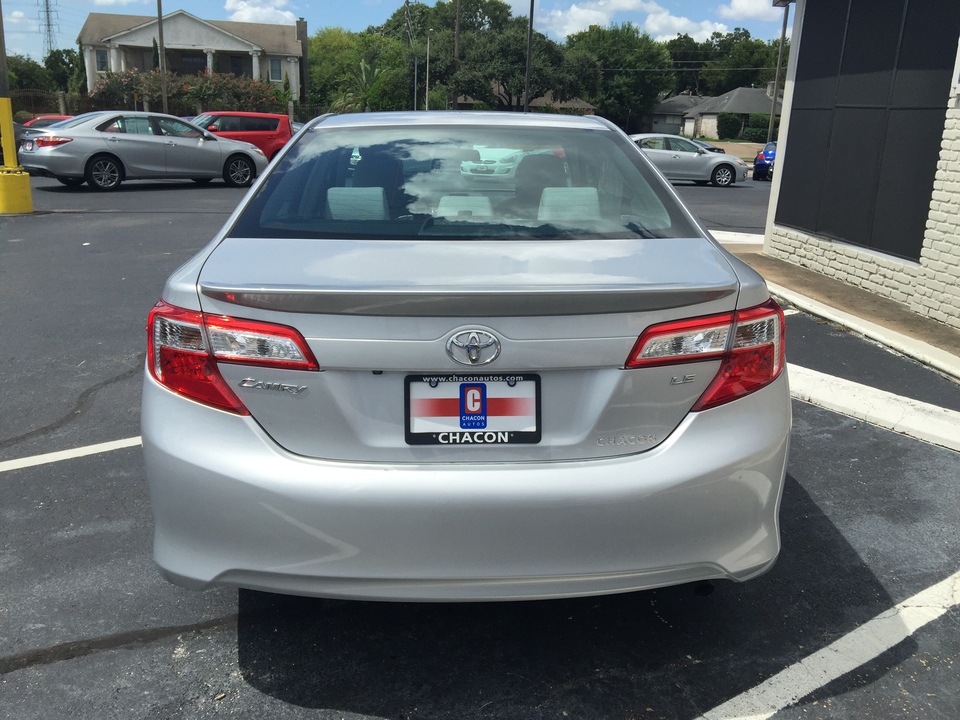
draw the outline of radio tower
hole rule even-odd
[[[56,5],[56,0],[40,0],[39,20],[44,34],[44,57],[48,56],[52,50],[56,49],[57,45],[56,33],[59,29],[57,22],[58,19]]]

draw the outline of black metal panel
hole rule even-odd
[[[803,30],[793,96],[794,107],[806,108],[823,107],[833,107],[835,103],[848,7],[848,2],[840,0],[836,2],[809,0],[803,15]]]
[[[882,151],[885,144],[886,124],[886,111],[882,109],[838,108],[835,112],[823,184],[820,211],[816,229],[817,233],[860,245],[869,245]]]
[[[914,110],[893,110],[889,113],[883,157],[870,245],[874,249],[911,260],[919,259],[923,243],[924,230],[929,209],[945,119],[945,109]]]
[[[956,55],[958,32],[960,28],[960,2],[937,0],[910,0],[905,25],[891,103],[892,107],[942,107],[949,93],[951,81],[949,69],[953,67]]]
[[[808,0],[797,62],[796,82],[790,121],[789,144],[777,169],[782,181],[776,216],[776,223],[913,260],[919,260],[944,126],[947,102],[960,31],[960,1],[933,0]],[[827,77],[832,66],[836,76]]]
[[[905,0],[852,0],[844,47],[837,100],[838,104],[864,106],[885,107],[889,102],[897,56],[904,11]]]
[[[833,121],[834,110],[806,109],[794,108],[790,116],[789,145],[790,150],[782,160],[778,160],[776,170],[781,176],[781,184],[777,204],[775,220],[777,224],[792,227],[809,232],[815,232],[823,189],[823,182]]]

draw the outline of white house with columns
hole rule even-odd
[[[285,25],[203,20],[179,9],[163,17],[163,37],[168,69],[184,76],[204,72],[230,73],[281,84],[289,76],[291,89],[299,96],[303,96],[301,70],[307,36],[306,23],[302,19],[291,25]],[[119,72],[134,69],[149,71],[154,69],[154,44],[159,38],[157,17],[96,13],[90,13],[81,30],[78,39],[86,70],[88,91],[92,91],[99,75],[108,71]]]

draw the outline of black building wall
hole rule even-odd
[[[775,223],[913,260],[919,259],[941,143],[960,29],[960,0],[806,0],[789,128],[789,151],[780,166],[781,184]]]

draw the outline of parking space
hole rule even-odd
[[[783,553],[772,571],[748,584],[698,584],[616,596],[527,603],[437,604],[342,602],[222,590],[193,594],[161,580],[151,560],[152,524],[137,439],[145,319],[169,272],[213,236],[243,192],[189,183],[129,183],[112,195],[66,190],[47,180],[33,180],[35,216],[0,219],[0,356],[6,379],[0,391],[0,614],[0,706],[17,719],[243,717],[429,719],[505,718],[672,719],[759,717],[790,718],[955,718],[960,690],[957,663],[960,586],[960,453],[797,401],[782,516]],[[788,316],[788,363],[960,411],[960,386],[923,366],[801,312]],[[695,190],[730,196],[737,188]]]

